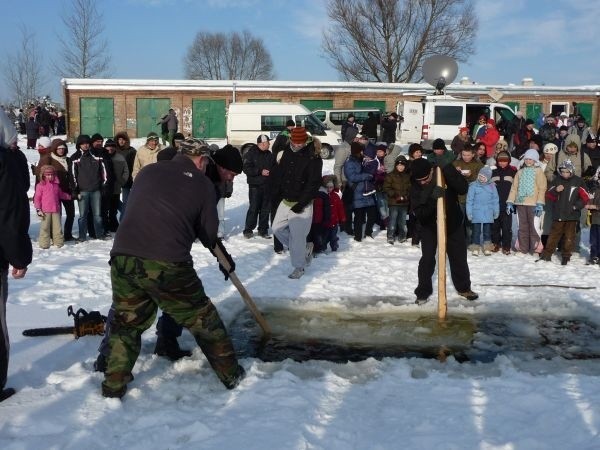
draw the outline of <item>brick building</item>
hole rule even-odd
[[[383,111],[395,111],[398,100],[418,100],[423,96],[433,92],[432,86],[422,83],[397,84],[391,83],[261,81],[204,80],[137,80],[115,79],[62,79],[67,122],[67,133],[71,140],[80,133],[91,134],[99,132],[107,138],[124,129],[133,137],[146,136],[149,131],[161,132],[157,122],[171,107],[176,111],[180,121],[180,131],[187,135],[205,138],[226,138],[226,106],[232,102],[249,102],[272,101],[300,103],[312,110],[336,108],[377,108]],[[526,117],[536,118],[541,112],[558,114],[564,111],[568,114],[581,113],[596,132],[598,128],[598,114],[600,103],[600,86],[535,86],[532,79],[524,79],[521,85],[478,85],[464,79],[459,83],[450,84],[446,89],[446,94],[474,101],[493,101],[490,94],[502,96],[498,101],[523,111]]]

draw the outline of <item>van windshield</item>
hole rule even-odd
[[[313,114],[309,114],[307,115],[295,115],[295,121],[297,126],[304,126],[311,135],[325,135],[325,125]]]

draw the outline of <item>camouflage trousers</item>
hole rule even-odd
[[[111,263],[111,277],[115,314],[110,326],[109,345],[110,349],[104,381],[102,385],[104,392],[124,392],[128,381],[133,378],[131,372],[140,353],[142,333],[153,324],[158,307],[172,316],[175,321],[189,330],[202,350],[211,366],[221,381],[227,386],[243,369],[238,365],[233,346],[216,308],[205,294],[201,281],[194,270],[192,261],[181,263],[170,263],[130,256],[115,256]]]

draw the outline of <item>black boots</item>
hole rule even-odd
[[[178,360],[184,357],[188,357],[192,355],[191,351],[182,349],[180,348],[176,338],[164,337],[159,335],[156,344],[154,351],[154,354],[166,357],[172,361]]]
[[[7,399],[13,395],[14,395],[16,391],[12,388],[6,388],[0,391],[0,402],[1,402]]]

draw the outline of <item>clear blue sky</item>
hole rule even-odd
[[[111,76],[115,78],[178,79],[183,77],[183,58],[197,31],[240,31],[245,29],[262,38],[273,59],[277,80],[314,80],[336,81],[340,78],[324,59],[320,49],[321,33],[328,23],[325,11],[326,0],[305,0],[301,2],[290,0],[97,0],[98,8],[103,12],[112,60]],[[474,12],[481,20],[475,55],[465,64],[460,64],[458,79],[465,76],[480,84],[519,84],[524,77],[532,77],[536,84],[565,85],[600,84],[600,27],[595,23],[600,14],[600,0],[475,0]],[[14,51],[20,39],[19,24],[26,24],[35,34],[38,48],[43,57],[42,65],[47,68],[59,55],[55,32],[62,27],[60,16],[65,0],[0,0],[3,19],[0,29],[0,59]],[[48,68],[45,91],[55,97],[61,96],[59,77]],[[5,101],[9,96],[4,80],[0,78],[0,101]]]

